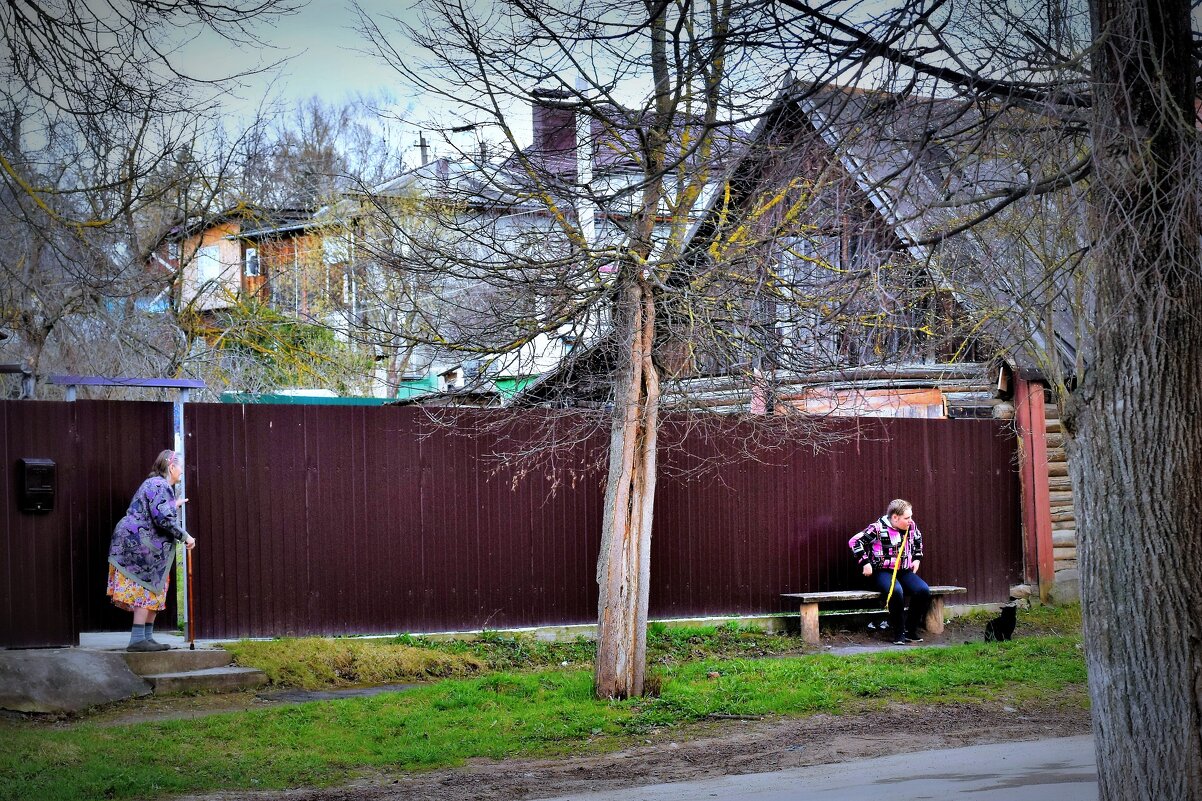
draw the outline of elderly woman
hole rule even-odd
[[[889,623],[892,629],[895,645],[922,641],[918,628],[924,621],[929,604],[930,594],[928,584],[917,575],[923,555],[922,535],[913,519],[912,504],[902,499],[897,499],[890,502],[884,515],[849,540],[849,545],[865,577],[873,588],[888,596],[892,584],[892,594],[889,601]],[[903,620],[903,610],[908,598],[909,609]]]
[[[158,456],[149,475],[136,492],[125,515],[114,529],[109,554],[108,595],[114,605],[133,613],[133,624],[128,651],[161,651],[171,647],[153,640],[153,625],[156,614],[165,607],[176,542],[183,542],[190,551],[196,542],[180,525],[178,511],[187,499],[176,499],[174,487],[180,479],[182,470],[178,456],[174,451],[164,450]]]

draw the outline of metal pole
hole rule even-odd
[[[190,393],[187,388],[180,388],[173,403],[173,448],[177,455],[181,466],[181,474],[179,482],[178,497],[186,498],[186,481],[185,477],[187,464],[185,456],[184,407]],[[188,601],[190,594],[188,590],[189,572],[187,568],[187,552],[182,543],[177,546],[177,572],[179,587],[177,598],[182,598],[184,602],[179,605],[179,621],[187,633],[190,614]],[[187,508],[185,504],[177,508],[180,526],[186,531]]]

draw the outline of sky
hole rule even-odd
[[[259,110],[265,99],[277,100],[284,111],[315,95],[328,103],[339,104],[358,95],[375,97],[390,118],[389,127],[401,130],[399,136],[410,163],[416,163],[419,126],[435,116],[450,126],[463,122],[450,105],[437,106],[405,85],[401,76],[376,56],[365,52],[369,45],[356,27],[359,21],[353,5],[342,0],[311,0],[295,12],[255,27],[266,48],[250,42],[238,46],[210,32],[193,38],[184,32],[174,60],[184,73],[195,77],[216,78],[242,71],[256,70],[280,62],[277,66],[246,78],[244,84],[222,102],[229,113],[249,119]],[[360,5],[379,20],[382,29],[392,31],[396,26],[383,15],[417,23],[411,0],[360,0]],[[449,152],[452,148],[433,134],[426,135],[437,155]],[[389,38],[392,46],[403,51],[407,43],[399,32]],[[454,136],[456,146],[474,149],[472,143],[459,140],[470,134]]]
[[[256,30],[266,47],[249,42],[239,47],[209,33],[186,44],[180,52],[179,63],[188,74],[214,76],[239,70],[252,69],[286,59],[278,69],[252,79],[243,94],[244,102],[253,105],[264,92],[273,89],[293,102],[316,94],[329,101],[339,101],[355,93],[372,93],[398,89],[396,73],[374,57],[361,52],[366,43],[355,29],[357,18],[351,5],[341,0],[311,0],[294,13],[256,24]],[[403,18],[407,12],[405,5],[384,0],[363,0],[362,5],[370,11],[382,11]]]

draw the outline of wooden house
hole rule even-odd
[[[693,334],[691,309],[676,310],[670,284],[657,313],[656,360],[665,374],[662,401],[670,406],[754,414],[804,413],[829,415],[1014,418],[1021,441],[1025,575],[1030,591],[1065,599],[1077,596],[1075,524],[1056,407],[1048,390],[1048,374],[1075,359],[1072,312],[1061,293],[1052,292],[1037,315],[1005,314],[1029,288],[1059,281],[1006,237],[1005,216],[1037,213],[1016,202],[991,222],[952,238],[940,235],[981,209],[974,197],[993,194],[1003,197],[1042,177],[1038,172],[1046,150],[1030,144],[1042,134],[1037,121],[1018,114],[1003,127],[1012,140],[966,154],[960,132],[982,129],[984,111],[941,99],[904,97],[844,88],[790,84],[773,101],[692,231],[677,281],[692,286],[723,270],[758,279],[774,290],[727,306],[721,336]],[[604,335],[522,391],[515,402],[535,405],[600,407],[610,402],[615,349]]]
[[[178,301],[180,309],[189,309],[202,315],[233,307],[249,299],[269,301],[270,291],[261,246],[248,232],[309,216],[310,211],[305,209],[267,209],[239,203],[216,214],[182,224],[172,231],[152,257],[154,269],[168,269],[178,276]]]

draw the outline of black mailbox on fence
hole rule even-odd
[[[51,459],[23,458],[18,460],[18,506],[22,512],[45,512],[53,510],[54,506],[56,485],[56,463]]]

